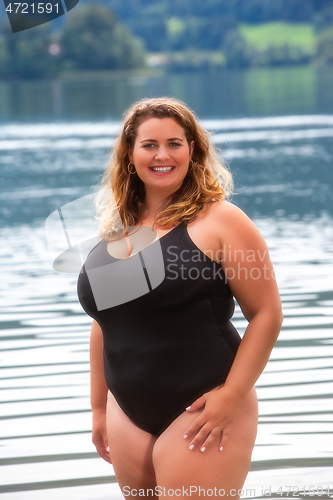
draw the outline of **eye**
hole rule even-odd
[[[148,149],[157,146],[153,143],[150,143],[143,145],[143,147]]]
[[[182,145],[179,143],[175,142],[171,142],[169,145],[172,147],[179,147]]]

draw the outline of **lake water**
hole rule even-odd
[[[0,261],[1,270],[0,395],[0,490],[3,500],[104,500],[121,496],[111,467],[96,455],[90,436],[89,379],[88,351],[90,320],[82,311],[76,296],[76,274],[59,274],[52,269],[46,242],[44,224],[49,214],[65,204],[90,193],[96,188],[119,126],[120,115],[130,103],[144,96],[170,95],[185,101],[196,111],[204,126],[214,133],[212,140],[218,145],[234,174],[236,187],[233,201],[255,221],[268,243],[282,297],[285,319],[282,331],[267,367],[257,384],[260,407],[260,425],[250,473],[244,487],[244,498],[295,498],[333,498],[333,164],[333,70],[328,68],[293,68],[227,73],[170,75],[165,77],[131,77],[57,81],[0,83],[0,208],[1,234]],[[242,335],[247,324],[238,309],[233,322]]]

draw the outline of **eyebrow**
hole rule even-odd
[[[176,137],[174,138],[170,138],[166,140],[168,141],[177,141],[184,142],[183,139]],[[145,139],[141,141],[141,143],[146,142],[151,142],[155,143],[159,141],[152,139]]]

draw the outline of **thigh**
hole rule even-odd
[[[213,496],[221,497],[224,489],[225,495],[236,499],[240,496],[236,493],[242,488],[250,467],[252,452],[257,432],[258,414],[258,403],[255,389],[254,388],[244,402],[237,418],[233,423],[229,438],[224,447],[223,451],[219,451],[218,443],[211,445],[203,454],[199,449],[189,450],[188,441],[183,439],[183,434],[190,422],[195,418],[195,414],[184,412],[172,423],[156,441],[153,451],[153,461],[157,483],[163,493],[162,499],[173,496],[172,492],[177,489],[179,494],[184,497],[191,493],[192,500],[203,496]]]
[[[107,412],[107,433],[111,459],[117,481],[125,496],[130,499],[135,496],[139,496],[139,490],[145,491],[145,497],[148,489],[148,494],[150,498],[154,497],[154,489],[156,485],[155,476],[152,461],[152,449],[157,438],[137,427],[126,415],[118,405],[113,395],[109,391],[108,395]]]

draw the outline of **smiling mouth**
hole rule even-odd
[[[176,167],[170,166],[166,166],[168,167],[151,167],[151,171],[152,170],[155,172],[169,172],[175,168]]]

